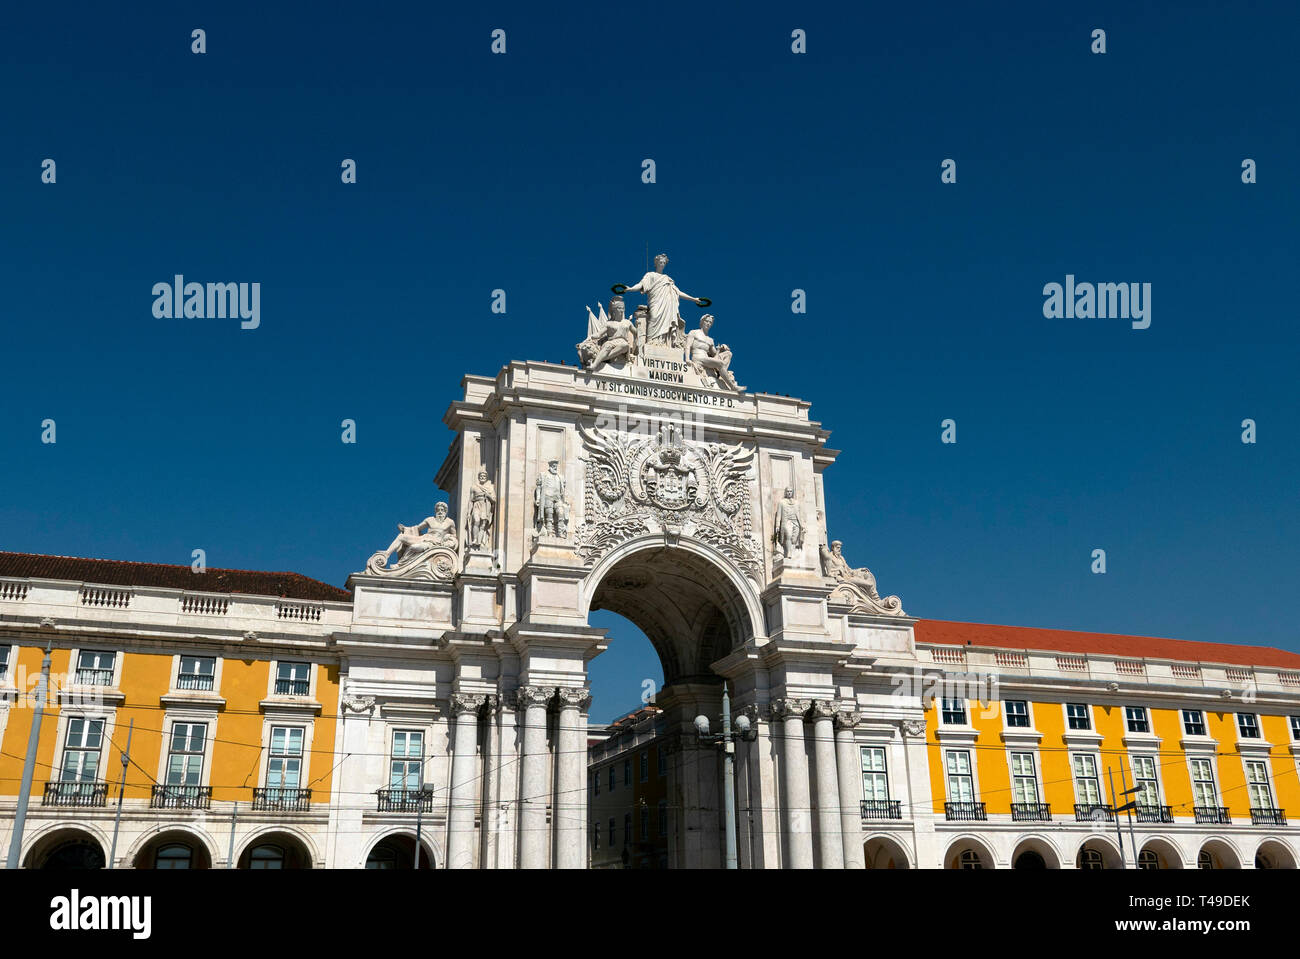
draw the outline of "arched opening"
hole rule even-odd
[[[238,868],[261,870],[302,869],[312,869],[311,856],[304,844],[296,837],[287,833],[271,833],[257,837],[244,848],[238,859]]]
[[[724,848],[721,762],[716,748],[700,744],[693,721],[705,715],[715,731],[719,728],[723,682],[711,665],[754,637],[763,620],[754,585],[714,550],[685,536],[670,546],[662,535],[625,542],[594,566],[583,592],[589,625],[607,629],[608,649],[588,665],[593,695],[589,728],[587,844],[592,868],[720,867]],[[749,814],[743,743],[736,756],[737,844],[742,866],[762,839],[760,827]]]
[[[1183,865],[1182,855],[1179,851],[1171,842],[1161,839],[1153,839],[1147,841],[1139,852],[1138,857],[1138,869],[1155,870],[1182,869]]]
[[[968,870],[994,869],[994,861],[991,852],[981,843],[972,839],[961,839],[954,842],[948,849],[944,860],[946,869]]]
[[[1236,852],[1226,841],[1213,839],[1205,843],[1198,854],[1198,868],[1205,869],[1241,869],[1241,863]]]
[[[907,858],[901,846],[893,840],[885,837],[874,837],[865,841],[864,846],[865,867],[869,869],[909,869],[909,864]]]
[[[1118,869],[1123,867],[1120,854],[1116,846],[1108,841],[1097,838],[1092,838],[1083,843],[1076,856],[1076,868],[1086,870]]]
[[[72,828],[58,830],[36,843],[30,851],[25,861],[25,868],[57,870],[87,870],[104,869],[106,861],[105,851],[99,841],[87,831]]]
[[[170,830],[152,838],[137,854],[133,866],[138,869],[211,869],[211,860],[206,846],[196,835],[180,830]]]
[[[1060,869],[1060,860],[1055,850],[1044,840],[1037,838],[1029,838],[1022,841],[1016,848],[1012,857],[1013,868],[1030,870],[1055,869]]]
[[[415,835],[395,834],[385,837],[375,844],[368,853],[365,864],[365,869],[384,870],[415,869]],[[424,869],[436,868],[426,846],[421,842],[419,868]]]
[[[1296,859],[1291,850],[1281,842],[1276,840],[1267,840],[1260,844],[1255,857],[1255,868],[1260,869],[1297,869]]]

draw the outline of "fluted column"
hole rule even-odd
[[[773,703],[773,714],[782,720],[783,732],[782,754],[783,820],[786,836],[786,868],[808,869],[813,867],[813,850],[811,830],[809,772],[804,739],[804,715],[811,706],[808,700],[784,699]]]
[[[836,744],[839,800],[844,867],[852,869],[865,868],[860,801],[862,797],[861,774],[861,759],[853,731],[860,717],[854,712],[840,711],[835,714]]]
[[[575,687],[559,687],[557,691],[558,709],[558,726],[557,741],[558,757],[555,795],[553,801],[553,816],[557,869],[584,869],[587,863],[586,820],[586,724],[585,709],[592,699],[586,689]]]
[[[474,864],[475,831],[474,824],[478,777],[477,762],[478,728],[479,714],[486,701],[486,695],[452,693],[450,700],[451,711],[454,717],[453,746],[448,824],[447,860],[448,868],[472,868]]]
[[[819,864],[822,869],[838,869],[844,866],[843,846],[841,836],[840,804],[833,722],[836,704],[827,700],[815,700],[812,705],[814,758],[817,804],[817,825]]]
[[[534,869],[548,867],[547,844],[546,808],[548,800],[547,779],[548,759],[546,741],[546,704],[554,694],[554,687],[522,686],[517,690],[518,707],[523,712],[524,734],[520,792],[521,804],[518,820],[520,833],[520,867]]]

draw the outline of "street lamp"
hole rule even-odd
[[[743,714],[736,718],[733,731],[728,692],[725,683],[722,692],[722,733],[714,735],[710,733],[710,724],[707,716],[699,715],[693,720],[699,742],[717,747],[723,751],[724,767],[724,795],[726,856],[725,869],[737,869],[736,821],[734,779],[734,764],[735,744],[737,740],[752,742],[757,739],[757,731],[752,728],[749,717]]]

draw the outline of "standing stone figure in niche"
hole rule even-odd
[[[467,544],[470,548],[485,549],[491,545],[491,529],[494,519],[497,496],[494,486],[489,480],[486,470],[480,469],[477,475],[477,483],[470,489],[470,509]]]
[[[776,558],[787,558],[803,546],[804,531],[792,488],[785,488],[783,499],[779,501],[775,513],[773,527],[773,541],[775,548],[774,554]]]
[[[535,529],[537,533],[563,538],[568,536],[568,510],[565,479],[558,471],[559,460],[551,459],[548,465],[548,471],[539,475],[535,490]]]

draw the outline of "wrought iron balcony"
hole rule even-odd
[[[211,691],[214,687],[214,676],[210,674],[188,673],[179,673],[177,679],[176,689],[185,690]]]
[[[282,695],[305,696],[309,695],[310,684],[310,680],[284,679],[277,679],[275,685],[274,690],[276,695]]]
[[[1051,821],[1050,805],[1046,803],[1011,803],[1012,821]]]
[[[1283,809],[1274,807],[1258,807],[1251,810],[1252,823],[1258,825],[1286,825],[1286,817]]]
[[[101,686],[110,686],[113,678],[113,669],[83,668],[78,668],[76,672],[76,683],[80,685]]]
[[[944,806],[945,818],[950,821],[987,821],[984,802],[945,802]]]
[[[211,805],[211,794],[212,790],[210,786],[163,785],[153,785],[150,804],[151,808],[202,809],[209,809]]]
[[[432,792],[428,790],[386,789],[377,790],[378,798],[378,812],[415,812],[419,811],[428,812],[432,811]]]
[[[1173,823],[1173,818],[1170,806],[1148,805],[1137,805],[1134,810],[1137,821],[1141,823]]]
[[[101,807],[105,806],[108,786],[107,782],[67,782],[54,781],[45,783],[42,804],[48,806],[68,806]]]
[[[1231,817],[1227,807],[1209,806],[1194,806],[1193,808],[1196,824],[1231,824]]]
[[[861,800],[861,818],[878,820],[885,819],[891,819],[896,820],[901,819],[901,800]]]
[[[1113,821],[1114,815],[1113,810],[1108,806],[1100,804],[1080,804],[1076,803],[1074,807],[1076,822],[1104,821],[1108,822]]]
[[[275,787],[253,789],[253,810],[291,811],[305,811],[309,808],[311,789]]]

